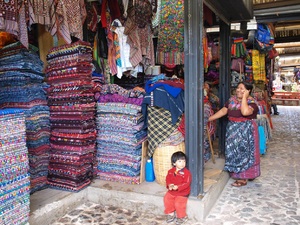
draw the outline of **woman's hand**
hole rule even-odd
[[[249,90],[245,90],[243,94],[242,102],[241,107],[241,112],[243,116],[247,116],[252,115],[252,114],[254,110],[253,108],[248,105],[248,98],[250,94],[250,91]]]
[[[250,90],[245,90],[243,94],[243,98],[247,98],[246,99],[248,98],[250,94]]]

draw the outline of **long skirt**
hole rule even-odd
[[[230,172],[230,177],[237,179],[253,179],[260,176],[260,160],[259,143],[258,128],[256,122],[253,120],[239,122],[229,121],[227,125],[226,132],[225,155],[225,163],[224,170]]]

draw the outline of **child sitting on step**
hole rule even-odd
[[[190,171],[186,167],[186,156],[182,151],[178,151],[173,153],[171,157],[171,161],[173,166],[168,172],[166,179],[166,186],[168,190],[164,197],[165,214],[167,214],[167,218],[166,222],[168,223],[173,222],[176,218],[176,224],[181,224],[185,223],[188,219],[186,212],[186,208],[189,194],[190,194],[192,177]]]

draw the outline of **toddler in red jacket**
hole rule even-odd
[[[186,167],[186,156],[183,152],[180,151],[173,153],[171,157],[171,161],[173,166],[168,172],[166,179],[166,186],[168,190],[164,197],[164,204],[165,208],[164,213],[167,214],[167,218],[166,222],[168,223],[173,222],[176,218],[176,224],[181,224],[185,223],[188,219],[186,212],[187,201],[190,193],[190,187],[192,178],[190,171]]]

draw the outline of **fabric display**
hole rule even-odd
[[[258,127],[259,143],[260,154],[263,155],[266,153],[267,148],[267,144],[268,142],[272,137],[270,122],[268,116],[265,114],[261,114],[263,115],[258,115],[256,121]]]
[[[271,124],[269,116],[269,112],[267,104],[265,100],[264,93],[264,91],[256,87],[253,91],[252,96],[253,94],[254,99],[255,99],[259,109],[259,113],[258,113],[256,121],[258,128],[259,142],[260,154],[265,154],[267,149],[267,144],[268,140],[272,138],[271,128]]]
[[[29,173],[28,150],[26,146],[26,134],[25,115],[21,109],[5,109],[0,111],[0,121],[1,125],[0,140],[0,188],[1,192],[0,199],[0,224],[8,224],[21,225],[28,224],[30,208],[30,178]]]
[[[209,62],[209,67],[208,65],[207,71],[204,75],[204,80],[206,81],[213,82],[215,84],[219,83],[219,62],[215,60],[213,60]]]
[[[248,54],[247,51],[246,46],[244,42],[243,37],[239,37],[237,38],[233,38],[233,42],[231,46],[231,56],[235,58],[247,57],[245,56]]]
[[[255,33],[255,40],[254,45],[255,49],[259,51],[261,53],[267,53],[272,50],[275,42],[274,37],[274,33],[273,31],[274,29],[271,24],[267,24],[259,23],[257,25],[257,29]]]
[[[106,69],[104,73],[107,78],[109,75],[116,76],[120,79],[122,78],[124,72],[131,71],[135,77],[138,72],[142,71],[142,66],[146,67],[155,65],[154,47],[152,39],[153,33],[151,25],[151,20],[147,21],[144,17],[147,15],[137,16],[142,14],[149,1],[140,0],[136,1],[126,1],[126,8],[124,4],[124,11],[123,16],[121,14],[121,6],[119,5],[120,1],[114,0],[106,0],[101,2],[101,15],[97,16],[102,18],[99,22],[98,30],[94,44],[94,59],[100,64],[101,59],[105,58]],[[151,14],[152,7],[150,4],[150,10],[146,8]],[[126,20],[121,19],[124,16]]]
[[[31,193],[41,189],[47,187],[47,181],[49,158],[50,142],[49,144],[50,130],[50,115],[47,103],[45,88],[47,88],[47,84],[44,83],[43,63],[39,58],[38,54],[32,50],[33,48],[26,49],[19,41],[6,46],[0,49],[0,108],[18,108],[23,109],[26,120],[26,141],[28,150],[29,164],[30,165]]]
[[[212,60],[211,53],[211,47],[209,47],[208,37],[207,37],[205,29],[203,29],[204,34],[202,39],[203,51],[203,63],[204,71],[206,72],[208,71],[208,67],[211,60]]]
[[[263,127],[264,133],[264,140],[265,138],[264,142],[266,143],[270,140],[272,139],[272,131],[270,121],[267,115],[265,114],[260,114],[262,115],[258,115],[256,121],[258,126],[259,126]]]
[[[244,73],[244,71],[245,63],[243,58],[233,58],[231,61],[231,70],[233,70],[239,73]]]
[[[142,110],[145,120],[145,124],[148,128],[148,150],[147,154],[151,158],[156,148],[165,141],[169,143],[170,142],[168,139],[180,126],[184,111],[184,84],[181,79],[164,77],[164,75],[158,75],[152,79],[147,82],[145,87],[146,93],[143,102],[142,106]],[[172,145],[177,145],[179,140],[181,142],[184,140],[184,136],[178,139]]]
[[[236,71],[231,71],[231,87],[237,87],[239,82],[241,82],[245,80],[244,74],[240,73],[239,73]]]
[[[264,81],[266,80],[265,63],[265,54],[263,53],[261,53],[257,50],[252,50],[252,59],[253,77],[254,81]]]
[[[231,87],[237,87],[238,83],[244,81],[245,79],[244,71],[245,69],[245,63],[243,58],[232,58],[231,63]]]
[[[82,40],[83,36],[83,25],[87,14],[84,1],[80,0],[61,0],[47,3],[40,1],[23,1],[22,4],[17,1],[1,1],[1,8],[2,12],[0,15],[1,24],[0,29],[15,35],[22,44],[27,47],[29,46],[28,35],[28,27],[36,23],[45,25],[46,30],[50,32],[52,36],[59,36],[63,38],[66,43],[71,43],[71,36],[75,37]]]
[[[252,50],[247,52],[249,52],[249,53],[245,59],[245,68],[244,77],[245,81],[249,83],[253,83],[254,82],[253,78],[253,74],[252,59]]]
[[[174,64],[179,65],[184,64],[184,0],[161,0],[161,22],[159,27],[158,36],[157,50],[156,61],[159,64]]]
[[[97,99],[97,112],[96,116],[97,132],[97,145],[96,164],[93,171],[98,179],[131,184],[139,184],[140,182],[141,159],[142,153],[142,144],[147,138],[147,129],[142,125],[144,125],[141,106],[143,101],[144,93],[143,91],[132,89],[128,90],[116,84],[108,84],[102,86],[101,90]]]
[[[50,108],[50,122],[51,128],[50,143],[51,149],[50,154],[48,180],[49,187],[59,189],[76,192],[90,184],[93,172],[93,161],[95,153],[96,132],[95,117],[95,112],[94,81],[99,79],[92,78],[93,67],[92,60],[92,48],[88,42],[78,41],[74,43],[52,48],[47,55],[47,63],[46,72],[47,82],[51,85],[47,88],[48,96],[48,104]]]

